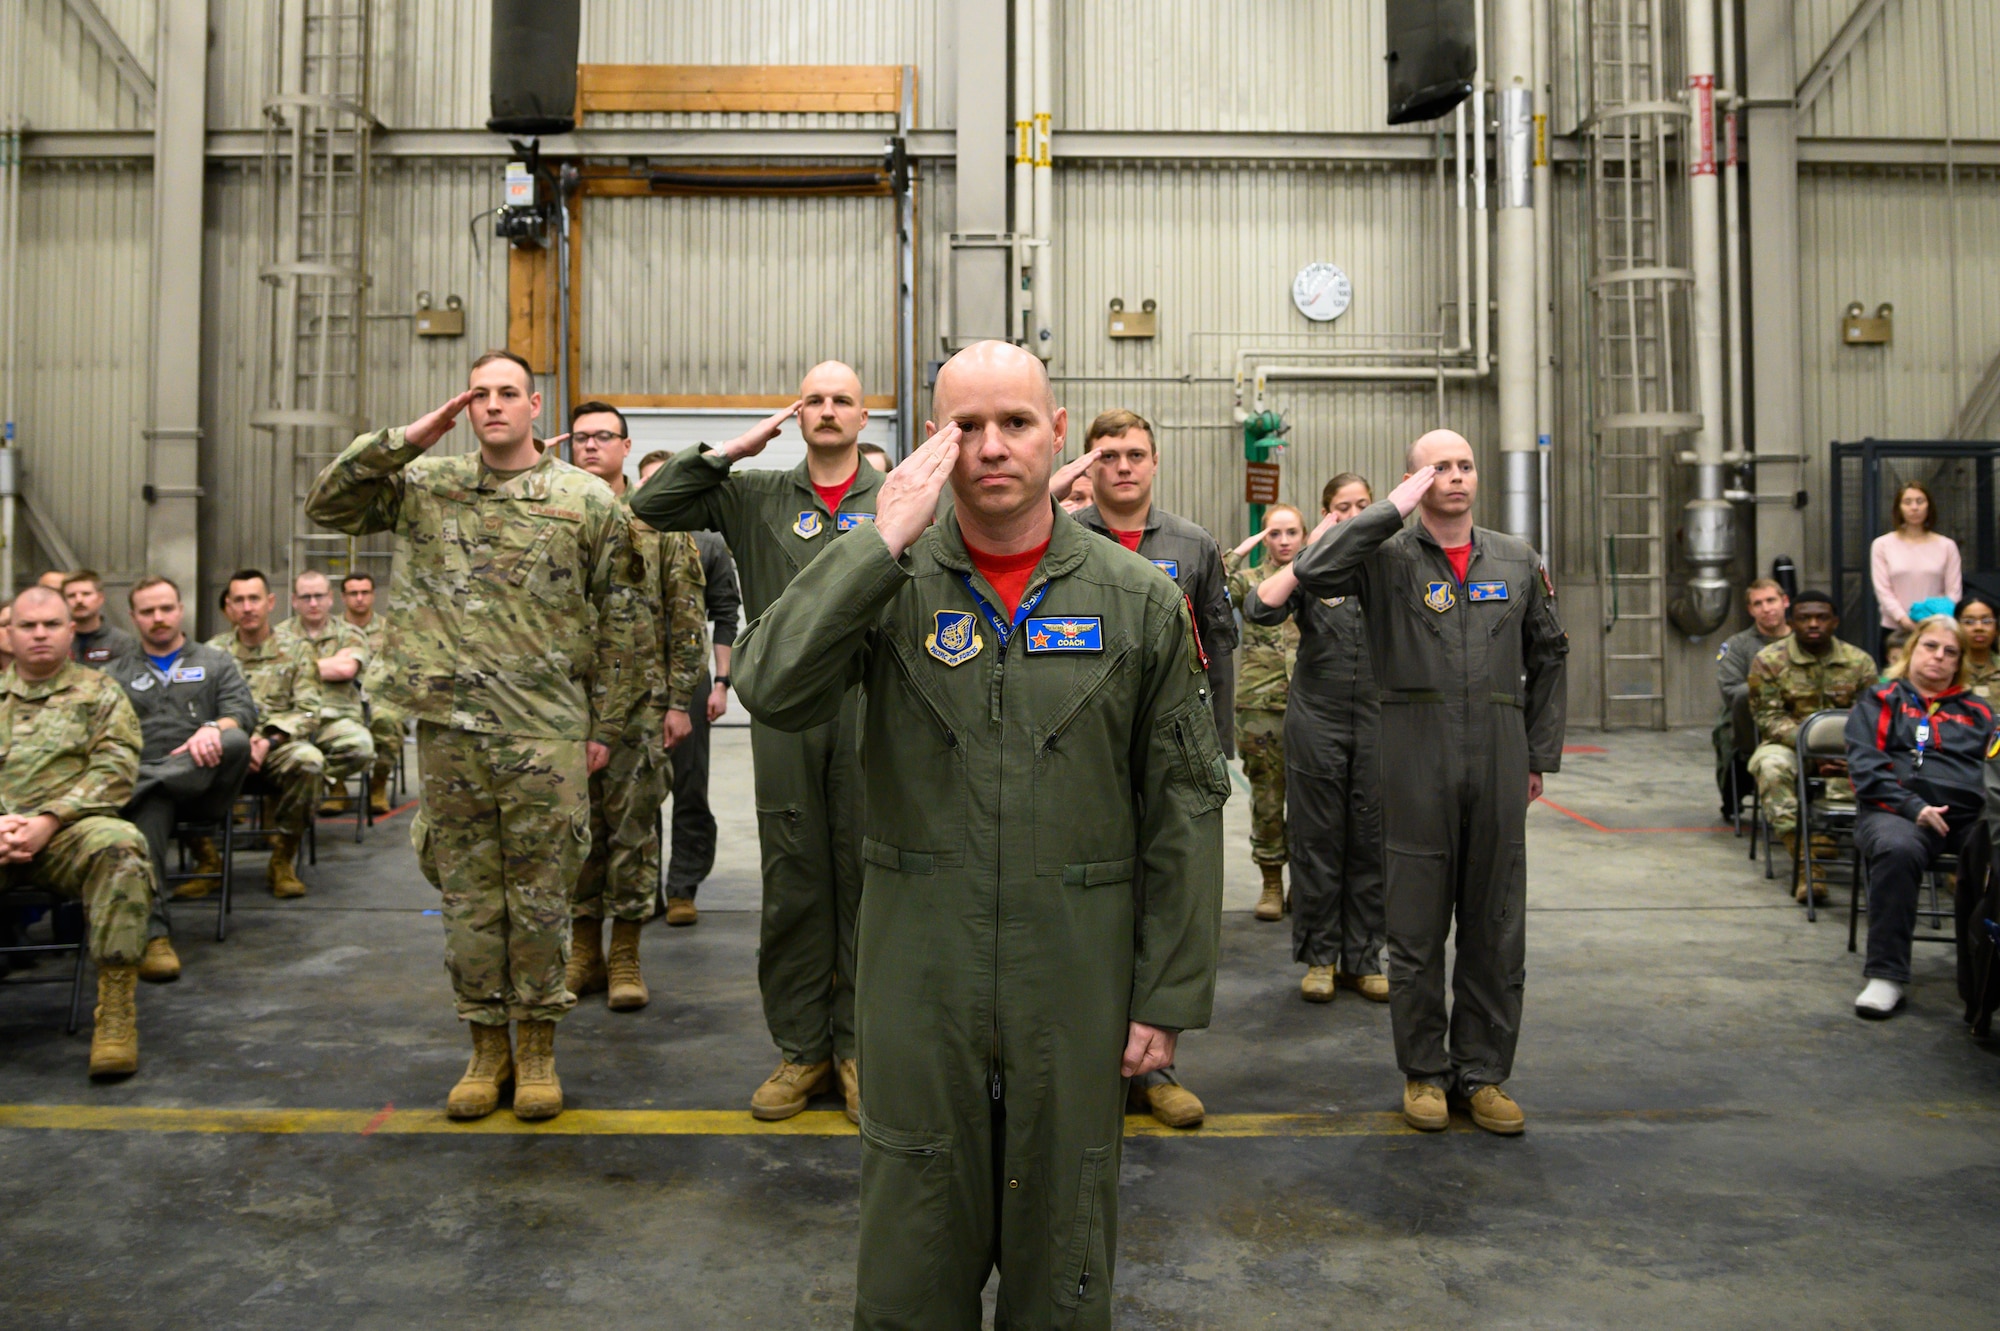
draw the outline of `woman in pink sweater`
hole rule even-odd
[[[1897,527],[1873,540],[1871,548],[1871,575],[1884,635],[1906,633],[1915,627],[1908,614],[1909,606],[1925,597],[1944,596],[1956,602],[1963,594],[1960,555],[1956,542],[1933,531],[1935,507],[1926,486],[1910,481],[1899,488],[1894,507]]]

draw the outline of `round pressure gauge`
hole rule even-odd
[[[1292,297],[1299,311],[1309,319],[1319,322],[1334,321],[1348,309],[1352,298],[1352,285],[1347,275],[1338,267],[1329,263],[1316,262],[1308,265],[1297,274],[1292,285]]]

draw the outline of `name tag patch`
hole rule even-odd
[[[205,680],[205,668],[197,666],[176,666],[169,675],[169,683],[178,683],[201,682]]]
[[[1344,595],[1330,598],[1321,598],[1323,604],[1330,608],[1337,607],[1345,602],[1348,598]]]
[[[1457,602],[1450,583],[1442,581],[1429,582],[1424,604],[1436,613],[1445,613],[1454,607]]]
[[[111,648],[87,648],[83,655],[86,662],[95,663],[102,663],[110,660],[112,656]]]
[[[844,513],[837,516],[836,521],[837,531],[843,532],[851,530],[865,523],[872,523],[876,517],[874,513],[857,513]]]
[[[794,533],[800,537],[809,539],[817,536],[823,529],[822,521],[817,511],[805,511],[800,513],[793,529]]]
[[[1150,561],[1171,578],[1178,580],[1178,561],[1171,559],[1155,559]]]
[[[1491,581],[1489,582],[1473,582],[1468,585],[1469,598],[1472,602],[1495,601],[1505,601],[1509,599],[1509,585],[1503,581]]]
[[[983,640],[977,632],[975,615],[969,611],[937,611],[934,615],[935,631],[925,639],[926,650],[934,657],[948,666],[957,666],[977,655],[983,646]]]
[[[1103,651],[1101,617],[1031,617],[1026,622],[1028,654],[1060,652],[1099,652]]]

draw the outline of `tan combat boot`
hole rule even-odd
[[[151,983],[166,983],[176,981],[181,975],[181,963],[171,942],[166,936],[149,939],[137,969],[139,978]]]
[[[1300,990],[1303,1001],[1315,1003],[1329,1003],[1334,1000],[1337,970],[1332,966],[1310,966],[1301,983]]]
[[[326,794],[317,809],[317,816],[324,818],[342,816],[349,812],[349,800],[344,784],[328,782]]]
[[[221,886],[222,861],[220,853],[213,839],[203,835],[192,842],[194,860],[192,872],[198,876],[176,884],[171,894],[174,899],[198,899],[207,897]]]
[[[762,1121],[780,1121],[794,1116],[805,1109],[812,1095],[825,1088],[834,1068],[830,1059],[809,1064],[798,1064],[786,1060],[753,1094],[751,1106],[752,1117]]]
[[[1341,973],[1338,980],[1340,987],[1352,990],[1368,1001],[1386,1004],[1389,999],[1389,986],[1386,976],[1381,974],[1361,975]]]
[[[551,1021],[524,1021],[518,1023],[518,1067],[513,1107],[517,1119],[531,1122],[550,1119],[560,1114],[564,1107],[561,1087],[555,1071],[553,1050],[555,1023]]]
[[[571,954],[566,968],[565,986],[577,999],[607,989],[608,977],[602,947],[601,918],[589,916],[575,916],[572,921]]]
[[[1285,912],[1285,899],[1282,879],[1283,867],[1279,865],[1260,865],[1263,881],[1261,897],[1254,909],[1255,918],[1261,921],[1274,922],[1282,919]]]
[[[1469,1098],[1470,1115],[1476,1125],[1497,1135],[1520,1135],[1525,1129],[1525,1117],[1517,1103],[1496,1085],[1480,1085]]]
[[[447,1117],[454,1120],[473,1120],[489,1115],[497,1109],[502,1088],[514,1079],[514,1068],[508,1026],[473,1023],[471,1029],[474,1052],[462,1077],[450,1092],[446,1107]]]
[[[649,1001],[649,993],[642,974],[639,957],[639,945],[642,921],[617,919],[612,922],[610,947],[607,965],[608,1007],[614,1011],[633,1011],[645,1007]]]
[[[1446,1096],[1441,1089],[1427,1082],[1407,1080],[1402,1105],[1402,1114],[1409,1126],[1420,1131],[1431,1132],[1443,1131],[1449,1124],[1449,1110]]]
[[[1164,1125],[1179,1129],[1198,1128],[1205,1116],[1205,1108],[1199,1098],[1171,1078],[1171,1074],[1155,1074],[1158,1078],[1136,1077],[1132,1079],[1128,1100],[1129,1109],[1148,1113]]]
[[[296,873],[294,865],[299,847],[299,837],[291,834],[278,834],[273,837],[269,862],[267,868],[267,882],[274,897],[283,899],[298,898],[307,894],[306,886]]]
[[[844,1099],[844,1113],[851,1123],[859,1125],[861,1104],[857,1060],[849,1058],[837,1060],[837,1073]]]
[[[369,808],[371,813],[379,817],[388,815],[391,811],[388,789],[390,776],[387,772],[371,775],[369,790]]]
[[[138,1035],[136,1021],[136,998],[137,966],[100,963],[98,970],[98,1002],[94,1016],[95,1022],[90,1051],[89,1076],[102,1079],[126,1076],[136,1072],[138,1065]]]
[[[693,899],[681,897],[668,897],[666,901],[665,922],[669,927],[688,927],[698,923],[698,912]]]

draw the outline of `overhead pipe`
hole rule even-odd
[[[1034,152],[1035,148],[1034,85],[1036,54],[1034,27],[1035,0],[1013,0],[1013,97],[1015,137],[1012,225],[1016,238],[1017,290],[1014,325],[1022,342],[1032,341],[1033,307],[1036,300],[1036,247],[1031,243],[1035,224]]]
[[[1032,315],[1030,349],[1045,362],[1054,354],[1052,293],[1053,175],[1050,139],[1053,107],[1053,0],[1032,0],[1034,61],[1033,80],[1034,190],[1031,305]]]
[[[1541,545],[1539,454],[1537,444],[1537,355],[1538,233],[1533,175],[1534,87],[1534,11],[1532,0],[1497,0],[1494,28],[1500,205],[1497,227],[1498,408],[1502,474],[1502,529],[1539,549]]]
[[[1738,80],[1735,13],[1733,5],[1723,7],[1719,29],[1721,60],[1721,86],[1716,94],[1723,107],[1723,164],[1722,185],[1724,216],[1723,238],[1726,288],[1727,402],[1729,428],[1725,460],[1742,461],[1747,444],[1744,426],[1744,321],[1738,112],[1743,100]]]
[[[26,0],[11,0],[0,14],[0,103],[0,274],[5,284],[4,304],[0,304],[0,351],[5,357],[4,385],[0,385],[0,465],[0,595],[11,601],[16,585],[16,545],[19,478],[17,443],[17,395],[20,340],[18,319],[20,274],[19,253],[24,66],[24,15]]]
[[[1694,638],[1709,635],[1722,625],[1732,605],[1729,573],[1735,557],[1735,510],[1725,495],[1725,376],[1722,253],[1715,105],[1717,44],[1713,0],[1689,0],[1684,11],[1684,37],[1692,140],[1689,167],[1690,242],[1693,278],[1691,298],[1697,398],[1701,423],[1692,438],[1692,452],[1682,456],[1695,465],[1695,495],[1684,508],[1685,551],[1691,572],[1686,586],[1668,609],[1674,626]]]
[[[1554,256],[1553,223],[1555,200],[1548,144],[1553,105],[1550,59],[1552,37],[1550,0],[1532,0],[1533,30],[1533,90],[1534,104],[1532,184],[1534,200],[1536,267],[1535,297],[1536,433],[1541,541],[1536,548],[1547,558],[1553,539],[1553,439],[1556,417],[1556,391],[1554,326]]]

